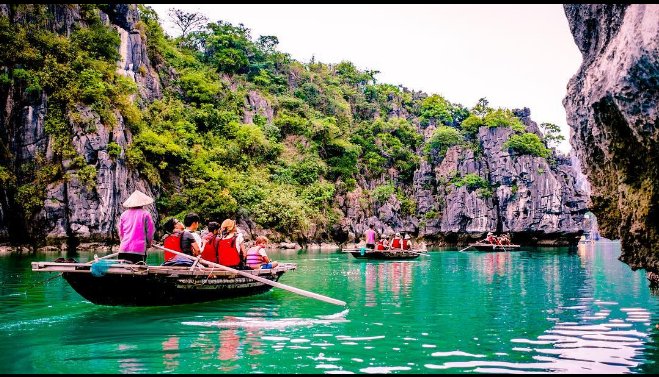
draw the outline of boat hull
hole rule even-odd
[[[521,245],[502,245],[480,244],[471,244],[469,248],[479,251],[494,252],[492,251],[496,252],[503,251],[501,252],[510,251],[515,251],[519,249]]]
[[[205,268],[190,271],[189,267],[140,266],[134,265],[114,266],[100,276],[95,276],[88,265],[77,264],[68,268],[61,267],[62,263],[53,266],[53,262],[44,268],[35,269],[33,262],[33,270],[38,271],[61,272],[62,276],[77,293],[94,304],[114,306],[166,306],[197,303],[255,295],[269,291],[272,286],[254,279],[230,272]],[[270,270],[248,271],[252,274],[276,282],[286,271],[296,267],[292,265]]]
[[[384,260],[401,260],[414,259],[418,258],[421,254],[419,252],[410,250],[382,251],[367,250],[366,249],[362,254],[361,250],[344,250],[343,252],[349,253],[357,259]]]
[[[95,277],[91,274],[63,273],[64,278],[78,294],[95,304],[117,306],[164,306],[205,302],[223,299],[247,296],[263,293],[270,290],[272,286],[241,276],[232,279],[220,278],[193,277],[171,278],[160,276],[110,275]],[[280,277],[276,275],[269,280],[276,281]]]

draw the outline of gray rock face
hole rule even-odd
[[[97,171],[95,187],[87,187],[77,176],[78,170],[65,168],[65,172],[69,175],[70,179],[60,182],[56,182],[48,186],[44,209],[40,215],[47,220],[47,238],[52,241],[70,238],[87,241],[103,241],[116,239],[116,223],[123,209],[122,203],[137,189],[155,198],[156,194],[145,180],[139,177],[137,172],[128,168],[125,161],[125,151],[130,141],[130,134],[121,121],[114,129],[110,129],[102,124],[97,114],[87,108],[78,108],[86,124],[94,124],[93,131],[89,132],[73,122],[74,132],[73,143],[77,152],[84,157],[87,164],[95,167]],[[122,154],[114,159],[108,153],[108,145],[111,141],[117,143],[122,149]],[[157,216],[154,204],[146,207],[156,220]]]
[[[600,232],[605,237],[621,240],[623,251],[620,258],[634,269],[641,268],[659,272],[659,262],[654,251],[659,240],[659,164],[657,160],[659,153],[659,132],[657,126],[659,110],[659,13],[659,4],[607,5],[592,5],[564,5],[565,11],[575,41],[583,56],[583,62],[579,70],[570,81],[564,102],[571,131],[570,142],[589,182],[593,211],[597,217]]]
[[[493,192],[490,198],[477,190],[471,190],[464,186],[452,189],[450,184],[444,187],[447,193],[445,200],[446,204],[442,211],[441,232],[446,234],[466,232],[479,238],[489,231],[511,233],[516,242],[544,244],[566,244],[574,242],[581,234],[580,224],[587,209],[587,196],[575,187],[576,175],[567,161],[558,161],[555,166],[550,166],[546,159],[527,155],[513,156],[503,146],[513,132],[510,128],[493,128],[481,127],[478,137],[482,140],[483,154],[478,158],[474,158],[474,152],[454,147],[436,170],[438,182],[446,182],[452,173],[457,171],[459,176],[470,174],[476,174],[488,182]]]
[[[331,229],[311,228],[303,237],[312,242],[329,237],[340,243],[358,240],[371,223],[379,234],[407,232],[436,244],[460,242],[482,238],[488,231],[510,232],[517,243],[562,244],[575,241],[583,231],[580,225],[587,202],[569,161],[559,158],[551,167],[545,159],[527,156],[512,156],[502,147],[512,132],[509,128],[481,129],[477,138],[482,141],[479,152],[463,147],[452,147],[438,165],[430,164],[422,155],[420,166],[414,174],[412,185],[398,185],[416,206],[412,214],[403,214],[403,205],[395,193],[381,202],[367,201],[368,191],[398,179],[398,171],[391,169],[379,179],[371,180],[358,176],[356,190],[337,195],[335,204],[344,214]],[[66,242],[116,241],[116,222],[123,209],[121,204],[136,188],[155,198],[158,194],[139,173],[126,164],[125,154],[132,137],[120,114],[115,112],[118,122],[113,128],[104,126],[95,112],[86,107],[78,107],[79,119],[69,119],[73,147],[87,167],[92,166],[97,172],[92,184],[80,178],[81,167],[71,159],[56,161],[52,139],[45,133],[44,124],[48,101],[46,96],[28,100],[9,90],[2,113],[0,135],[15,154],[13,163],[18,166],[35,161],[40,156],[60,165],[64,177],[47,186],[44,207],[34,218],[50,243]],[[116,29],[121,39],[117,72],[134,80],[140,90],[135,100],[138,104],[146,104],[162,96],[161,84],[168,85],[176,74],[171,68],[159,66],[157,73],[148,58],[144,37],[136,27],[139,15],[134,5],[112,4],[104,7],[101,19]],[[245,98],[244,123],[253,123],[256,114],[264,117],[269,124],[274,120],[273,107],[264,96],[251,90]],[[54,16],[51,28],[67,36],[80,18],[78,7],[52,4],[47,7]],[[12,228],[15,204],[11,203],[5,190],[0,189],[0,238],[24,234],[26,229]],[[436,124],[421,128],[397,97],[391,99],[388,116],[410,119],[427,141]],[[241,219],[240,227],[249,239],[264,234],[291,244],[296,241],[270,230],[261,228],[249,219]],[[464,186],[456,187],[450,179],[474,173],[486,181],[491,194]],[[531,132],[539,134],[538,126],[530,119],[530,112],[527,108],[514,111]],[[122,152],[117,156],[110,156],[110,143],[116,143]],[[0,5],[0,12],[9,13],[11,8]],[[414,98],[421,99],[424,93],[412,92]],[[291,86],[295,85],[295,73],[291,72]],[[156,215],[155,207],[150,206],[151,214]]]
[[[577,183],[577,174],[568,158],[553,156],[555,163],[549,164],[546,159],[527,155],[513,155],[503,146],[513,132],[510,128],[493,128],[481,127],[478,136],[482,146],[482,154],[461,146],[451,147],[438,165],[434,167],[423,159],[414,176],[413,193],[417,211],[411,216],[400,216],[400,203],[394,194],[385,204],[371,203],[372,208],[364,208],[361,199],[365,196],[360,187],[344,196],[340,203],[346,216],[341,224],[341,233],[346,235],[347,242],[353,242],[361,238],[369,224],[374,224],[378,233],[391,234],[398,232],[408,232],[433,244],[460,243],[482,239],[488,231],[510,233],[514,241],[526,244],[551,245],[564,245],[576,243],[583,232],[583,217],[588,209],[588,197]],[[456,177],[463,177],[469,174],[476,174],[486,182],[491,191],[491,196],[481,190],[464,186],[457,187],[450,181]]]
[[[26,234],[35,237],[45,236],[48,244],[65,241],[71,246],[76,246],[80,242],[99,240],[108,241],[116,239],[116,221],[123,210],[122,203],[137,188],[155,198],[157,194],[140,174],[126,165],[125,152],[131,141],[131,134],[118,111],[114,111],[118,121],[114,127],[108,127],[102,124],[97,113],[86,107],[78,107],[79,120],[69,119],[69,125],[72,130],[72,145],[87,166],[92,166],[96,172],[94,183],[90,185],[82,182],[78,175],[81,168],[69,159],[58,161],[53,152],[55,140],[45,133],[44,126],[48,100],[44,94],[37,102],[21,98],[14,98],[14,91],[10,90],[5,100],[0,127],[0,134],[15,154],[12,164],[16,166],[33,163],[36,159],[45,158],[46,163],[60,165],[64,178],[51,183],[46,188],[44,208],[29,221],[28,229],[20,229],[8,214],[16,212],[15,203],[11,202],[5,189],[0,189],[2,204],[0,211],[0,238],[20,239]],[[140,90],[138,101],[150,101],[161,96],[158,76],[149,62],[143,38],[134,28],[139,16],[135,5],[109,5],[109,14],[101,14],[101,19],[107,20],[121,35],[120,58],[117,71],[136,81]],[[78,6],[50,4],[48,8],[51,31],[69,35],[74,24],[80,20]],[[116,143],[121,149],[121,154],[115,157],[109,156],[108,147],[111,142]],[[157,219],[155,205],[147,207]],[[1,6],[0,11],[9,14],[8,6]],[[38,229],[38,233],[30,229],[31,225]]]
[[[268,123],[272,123],[274,116],[274,112],[272,107],[269,102],[265,99],[256,91],[251,90],[253,91],[249,91],[245,99],[245,107],[243,119],[243,123],[248,124],[253,123],[253,119],[255,115],[259,115],[265,117]]]

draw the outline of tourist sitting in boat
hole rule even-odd
[[[182,253],[195,257],[201,254],[201,247],[202,241],[200,236],[196,231],[198,228],[200,221],[200,217],[195,213],[190,213],[184,217],[184,225],[185,227],[180,237],[180,249]],[[175,266],[192,266],[194,262],[191,258],[187,258],[183,256],[177,255],[172,259],[167,261],[162,265]]]
[[[505,234],[500,237],[499,238],[499,245],[510,245],[511,243],[509,235]]]
[[[145,262],[147,249],[151,246],[155,232],[155,227],[150,212],[142,207],[153,203],[153,199],[140,191],[136,189],[122,205],[127,208],[121,215],[118,224],[118,233],[120,242],[118,258],[135,263]]]
[[[202,252],[201,256],[204,260],[209,261],[214,263],[218,263],[219,259],[219,243],[220,239],[219,234],[220,224],[216,222],[212,221],[208,223],[207,229],[207,233],[202,237]]]
[[[402,239],[402,249],[405,250],[410,250],[412,249],[411,244],[411,238],[409,234],[406,234],[404,237],[403,241]]]
[[[374,225],[370,224],[368,229],[366,230],[364,234],[366,242],[366,248],[371,249],[375,249],[375,245],[376,241],[375,242],[376,237],[376,233],[374,230]]]
[[[400,249],[402,246],[402,241],[401,234],[396,232],[391,242],[390,249]]]
[[[258,236],[255,241],[255,245],[247,250],[246,262],[247,266],[253,269],[271,269],[278,266],[278,262],[272,260],[268,257],[266,253],[265,248],[269,242],[267,238],[263,236]]]
[[[243,261],[245,258],[245,248],[242,233],[237,232],[235,221],[230,219],[227,219],[222,222],[220,229],[219,256],[219,261],[218,263],[228,267],[239,268],[243,265]]]
[[[380,238],[376,245],[376,250],[384,250],[389,249],[389,247],[388,236],[383,234]]]
[[[492,232],[488,232],[486,239],[487,243],[488,242],[492,245],[497,245],[499,244],[498,239]]]
[[[182,222],[175,218],[170,218],[163,226],[165,234],[162,240],[164,248],[169,249],[176,251],[181,252],[181,236],[184,230],[184,226]],[[165,261],[169,261],[176,257],[176,254],[165,250],[164,255]]]

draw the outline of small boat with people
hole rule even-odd
[[[426,253],[426,249],[412,249],[411,238],[408,233],[402,238],[400,233],[396,233],[390,243],[389,236],[384,233],[376,244],[371,244],[367,243],[366,246],[341,249],[343,253],[349,253],[354,257],[358,259],[391,260],[396,260],[413,259],[417,258],[421,255]]]
[[[491,232],[489,232],[486,238],[475,243],[471,243],[465,248],[459,251],[463,251],[469,249],[473,249],[479,251],[511,251],[518,250],[522,245],[514,244],[510,243],[510,239],[507,235],[503,235],[498,237]]]
[[[150,265],[113,259],[98,260],[91,263],[80,263],[70,259],[59,258],[53,262],[32,262],[32,272],[58,272],[77,293],[94,304],[117,306],[163,306],[204,302],[222,299],[248,296],[268,292],[274,286],[258,280],[265,279],[271,282],[277,282],[284,273],[296,269],[296,263],[283,263],[272,269],[242,270],[238,274],[215,267],[198,265],[193,269],[186,266],[168,266]]]
[[[394,260],[415,259],[426,252],[422,250],[407,250],[399,249],[379,250],[375,250],[363,248],[350,248],[346,249],[342,249],[342,252],[349,253],[354,257],[358,259],[388,260]]]
[[[500,245],[485,243],[474,243],[469,245],[469,247],[474,249],[478,251],[512,251],[517,250],[522,246],[513,244],[504,245]]]
[[[182,257],[194,259],[192,266],[152,265],[111,258],[120,254],[116,253],[100,258],[96,257],[90,262],[82,263],[70,258],[59,258],[52,262],[32,262],[32,272],[59,272],[74,290],[86,299],[95,304],[117,306],[164,306],[205,302],[253,295],[266,292],[275,287],[311,298],[337,305],[346,306],[343,301],[283,284],[277,281],[285,272],[297,269],[296,263],[280,263],[274,268],[240,270],[205,260],[200,256],[194,257],[157,245],[153,245],[157,248]]]
[[[82,263],[70,258],[59,258],[52,262],[32,262],[32,272],[58,272],[78,294],[93,303],[103,305],[144,306],[160,306],[197,303],[264,293],[274,287],[337,305],[345,306],[346,302],[276,282],[284,273],[297,268],[295,263],[280,263],[270,260],[265,250],[268,240],[263,236],[256,237],[255,244],[247,251],[233,219],[227,219],[221,224],[211,221],[203,241],[196,231],[201,220],[196,213],[187,213],[182,225],[175,217],[166,222],[167,233],[162,246],[152,243],[155,229],[151,215],[144,207],[153,203],[154,199],[136,189],[123,204],[126,209],[119,218],[118,230],[120,241],[119,252],[99,258],[95,255],[92,261]],[[165,262],[161,265],[150,265],[146,263],[147,252],[150,246],[165,251]]]

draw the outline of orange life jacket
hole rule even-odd
[[[240,254],[236,247],[235,236],[228,239],[220,239],[219,244],[219,259],[218,263],[230,267],[237,266],[240,264],[241,260]]]
[[[206,242],[203,250],[202,251],[201,258],[214,263],[219,263],[219,236],[211,234],[206,238]]]
[[[170,249],[176,251],[181,252],[181,238],[182,232],[174,232],[169,235],[164,239],[163,244],[164,248]],[[176,257],[176,254],[165,250],[164,254],[165,262]]]

